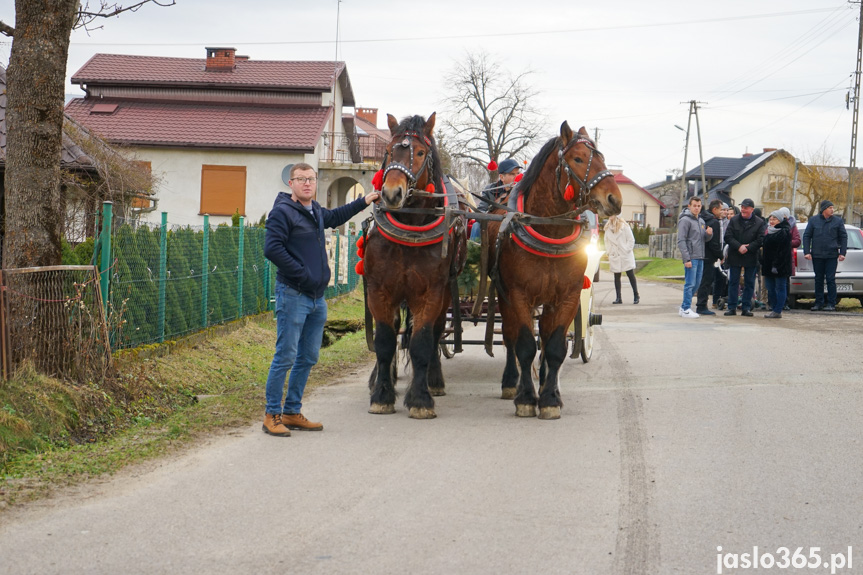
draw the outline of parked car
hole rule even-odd
[[[863,306],[863,231],[855,226],[845,225],[848,239],[847,246],[847,252],[845,260],[838,263],[836,276],[837,302],[843,298],[856,298]],[[795,249],[793,255],[795,273],[791,278],[788,305],[793,308],[799,299],[811,299],[815,298],[814,285],[814,273],[811,260],[805,260],[802,247]],[[806,227],[806,223],[798,223],[797,227],[802,239]],[[826,293],[826,280],[824,288]]]

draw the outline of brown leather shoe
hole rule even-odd
[[[319,431],[323,429],[323,425],[321,423],[309,421],[303,414],[289,414],[283,413],[281,416],[281,421],[287,428],[296,430]]]
[[[282,422],[281,419],[282,418],[281,414],[271,414],[267,413],[265,416],[262,429],[265,433],[276,436],[285,437],[292,435],[290,431]]]

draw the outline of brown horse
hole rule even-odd
[[[455,204],[454,196],[446,194],[441,163],[433,136],[435,113],[426,120],[419,116],[408,117],[399,124],[391,114],[387,117],[392,138],[387,147],[382,169],[383,179],[380,204],[373,206],[375,223],[364,241],[364,271],[369,309],[375,321],[374,344],[377,362],[369,382],[371,396],[369,413],[393,414],[395,399],[395,367],[400,309],[404,302],[412,318],[406,328],[410,334],[408,346],[414,376],[403,400],[411,418],[426,419],[435,417],[433,395],[444,395],[444,383],[438,347],[445,325],[446,313],[451,299],[450,280],[462,270],[466,256],[465,221],[460,217],[454,219],[412,211],[418,208],[423,211]],[[443,241],[448,243],[443,256]]]
[[[517,219],[501,233],[498,246],[492,246],[492,260],[498,262],[496,271],[500,293],[499,301],[504,342],[507,354],[502,381],[502,399],[514,399],[517,416],[528,417],[536,416],[536,405],[540,407],[539,418],[544,419],[559,419],[562,405],[558,384],[558,372],[566,354],[566,334],[578,311],[587,261],[582,224],[560,220],[520,226]],[[560,135],[548,141],[533,160],[523,178],[513,190],[508,204],[520,212],[541,217],[570,216],[588,209],[604,215],[619,214],[621,209],[621,194],[601,155],[583,127],[575,135],[565,121],[561,126]],[[531,366],[537,350],[534,328],[535,311],[541,306],[539,332],[541,347],[540,393],[537,397],[531,373]],[[502,224],[495,222],[489,225],[489,238],[497,238]]]

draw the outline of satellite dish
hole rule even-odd
[[[290,175],[291,170],[294,165],[295,164],[288,164],[283,168],[281,176],[282,180],[285,184],[285,185],[289,185]]]

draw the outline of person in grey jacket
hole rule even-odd
[[[842,218],[834,215],[834,207],[832,202],[824,199],[819,206],[819,214],[811,218],[808,222],[802,238],[802,243],[805,259],[812,261],[815,278],[815,303],[811,310],[835,311],[837,300],[837,294],[835,276],[839,261],[844,261],[847,249],[847,233]],[[825,278],[827,283],[827,305],[824,307],[824,284]]]
[[[706,225],[703,219],[699,217],[702,207],[702,200],[694,195],[689,201],[688,206],[682,210],[678,222],[678,247],[685,267],[683,301],[679,311],[680,316],[686,318],[698,318],[699,314],[691,309],[691,304],[694,290],[699,286],[702,278],[705,254],[705,241],[712,237],[713,230]]]

